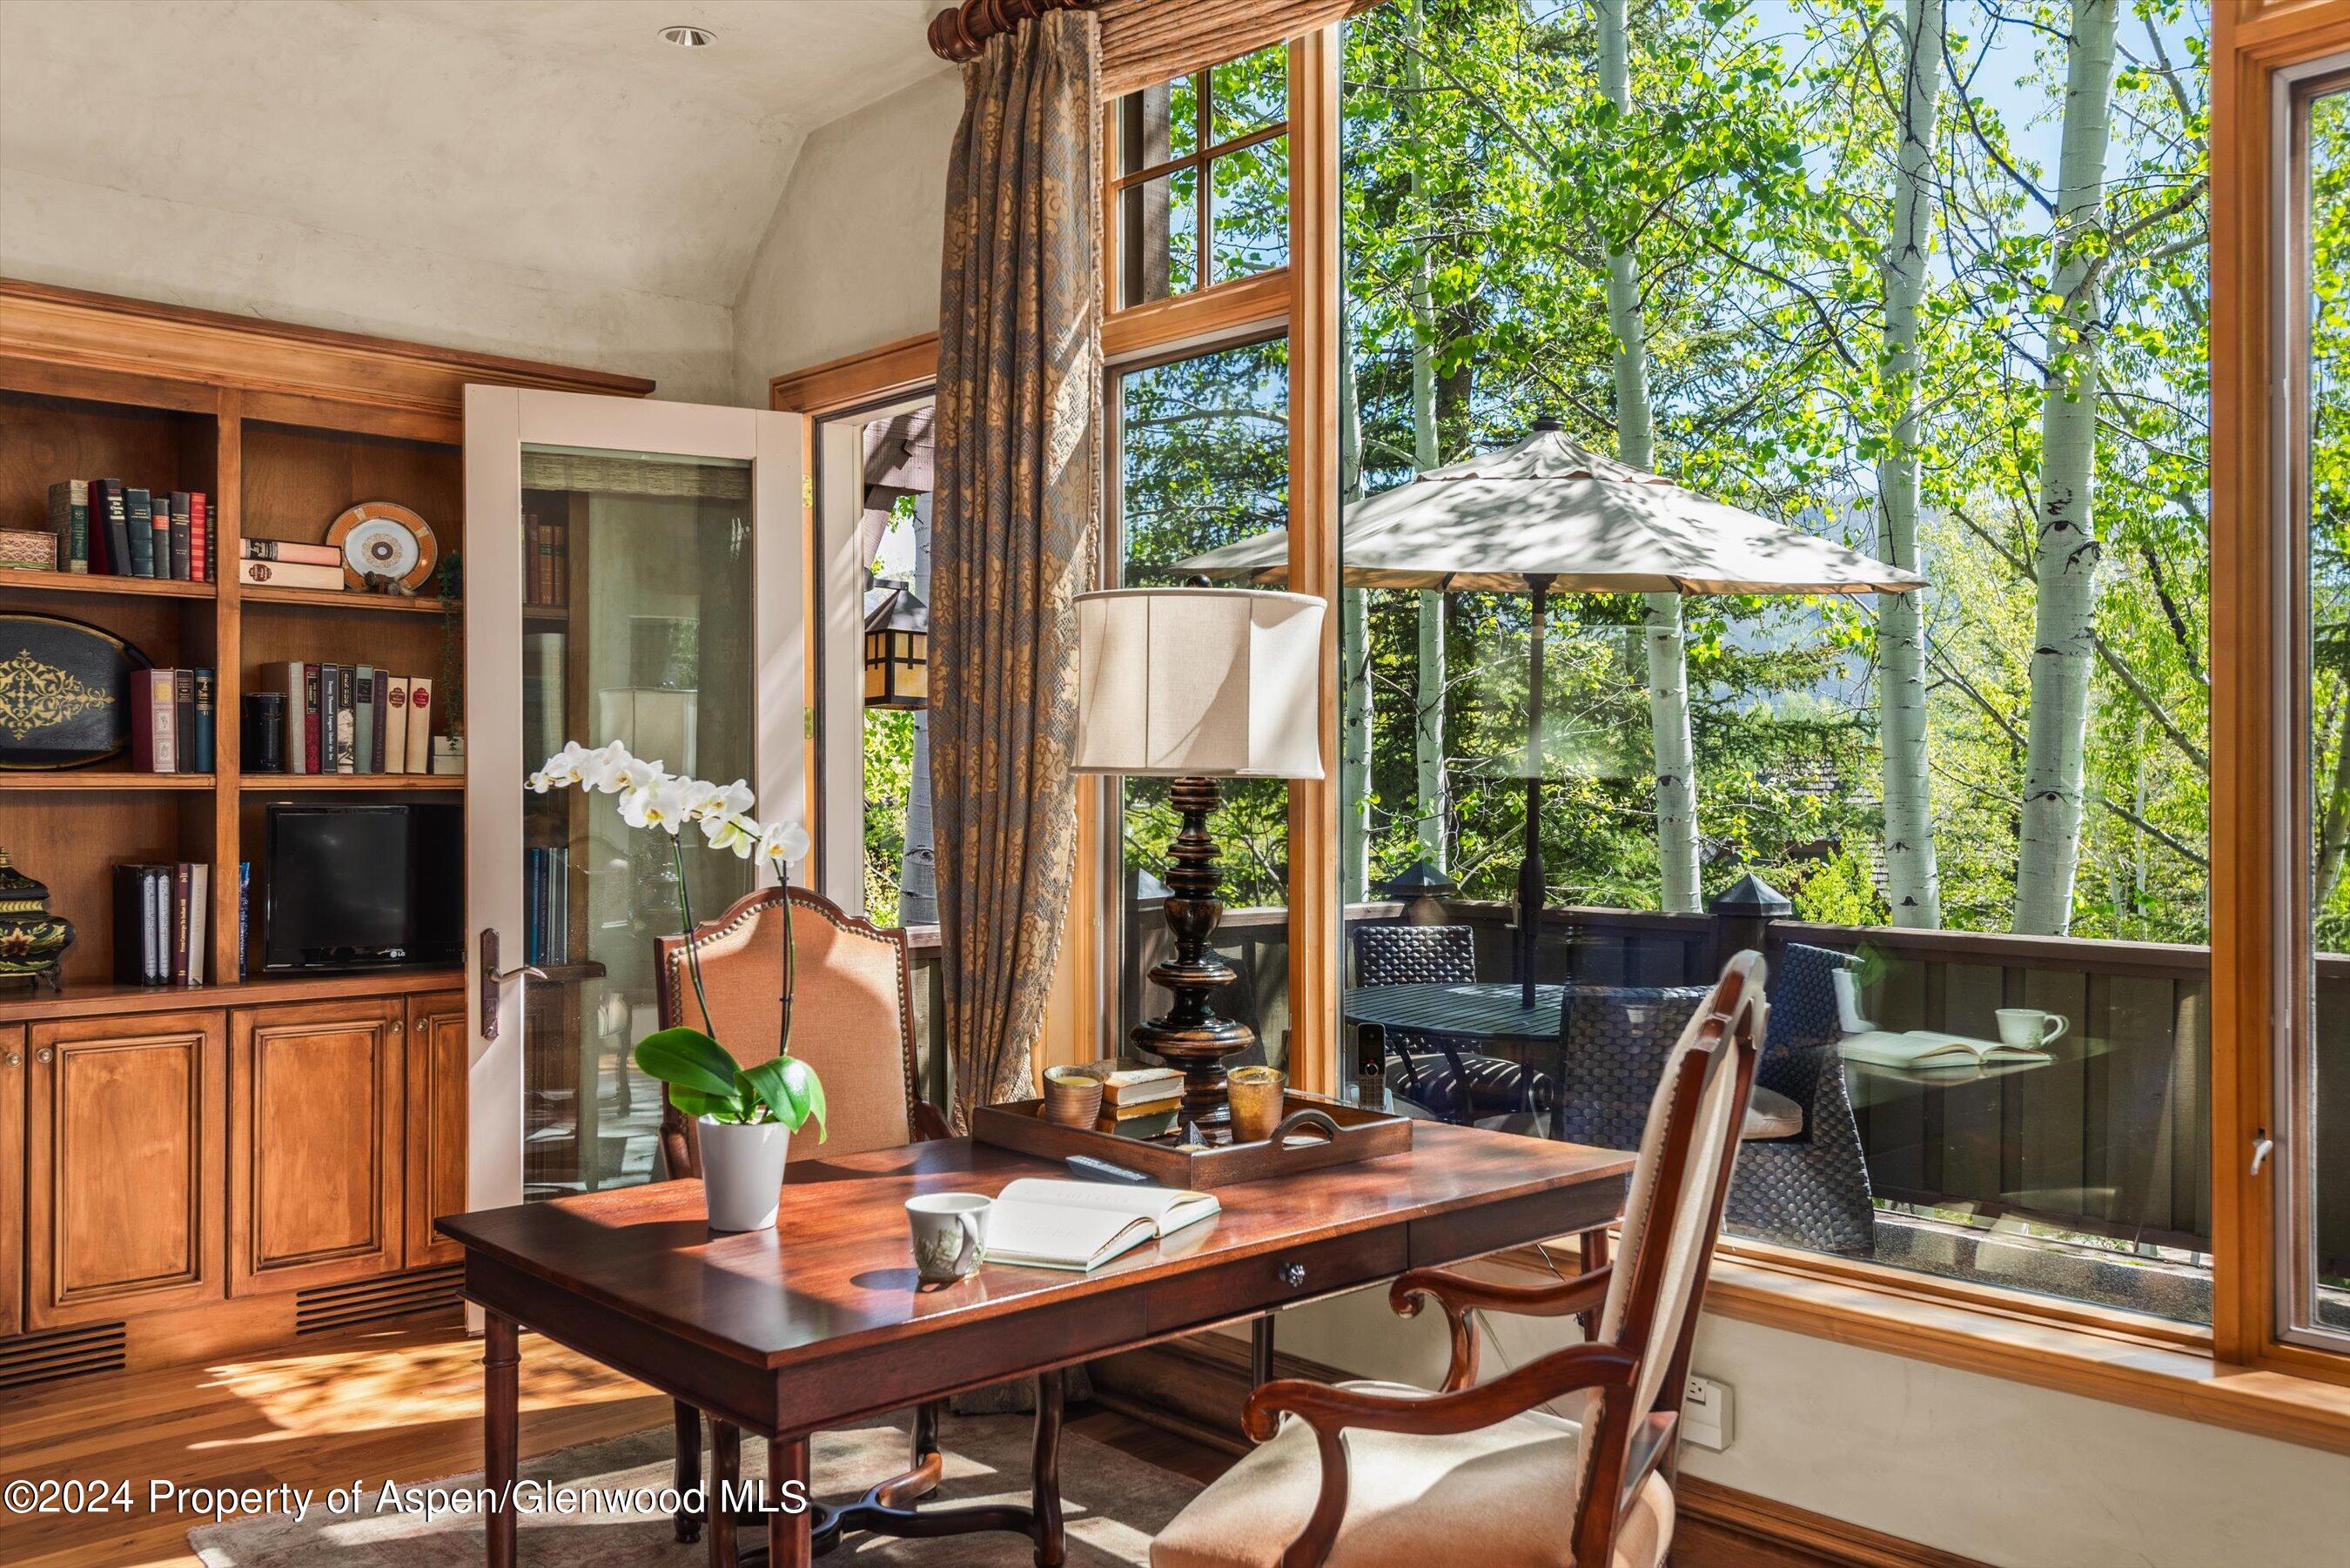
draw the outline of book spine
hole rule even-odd
[[[408,715],[407,711],[410,682],[409,678],[396,676],[390,678],[379,714],[385,731],[378,752],[388,774],[401,774],[408,772],[406,749]]]
[[[146,924],[141,902],[145,879],[143,867],[120,863],[113,867],[113,975],[117,983],[132,984],[143,983],[145,976],[141,957]]]
[[[191,869],[190,935],[188,964],[188,984],[202,985],[206,981],[212,886],[211,869],[208,863],[195,863]]]
[[[263,538],[245,538],[240,545],[241,559],[330,566],[339,571],[343,564],[340,549],[331,545],[306,544]]]
[[[109,479],[91,481],[91,514],[95,553],[102,557],[102,563],[93,563],[107,575],[129,575],[130,567],[127,524],[127,503],[121,481]]]
[[[176,772],[192,774],[201,771],[195,765],[195,671],[190,668],[172,670],[173,689],[173,732]]]
[[[169,492],[151,492],[151,496],[150,524],[151,545],[151,576],[165,581],[171,577],[170,555],[170,537],[172,518]]]
[[[321,711],[322,666],[307,662],[302,666],[303,677],[302,706],[303,717],[302,772],[310,774],[320,774],[321,741],[320,718]]]
[[[215,770],[215,675],[213,670],[203,669],[193,671],[193,722],[191,735],[193,772],[208,774]]]
[[[129,540],[130,575],[147,577],[154,576],[153,554],[153,522],[151,493],[144,488],[130,487],[125,492],[126,527]]]
[[[170,909],[169,980],[175,984],[185,984],[188,973],[188,931],[191,899],[191,867],[188,863],[178,863],[173,867]]]
[[[302,667],[297,661],[279,661],[267,667],[268,684],[281,695],[278,714],[280,728],[279,766],[286,774],[304,773],[302,740],[303,682]]]
[[[354,772],[363,774],[376,773],[375,727],[376,689],[377,674],[372,666],[358,666],[354,674]]]
[[[56,535],[56,569],[66,572],[87,573],[88,482],[80,480],[53,482],[48,490],[48,530]]]
[[[192,500],[189,492],[172,492],[169,498],[168,540],[170,576],[174,581],[192,581]]]
[[[373,713],[372,753],[377,774],[399,771],[392,766],[387,752],[391,731],[390,719],[390,693],[394,680],[388,671],[380,669],[375,671],[376,698]]]
[[[319,665],[320,681],[318,702],[320,734],[317,772],[323,774],[339,773],[337,742],[337,718],[340,709],[343,667],[333,662]]]
[[[431,727],[433,681],[428,678],[414,678],[411,683],[409,704],[410,717],[407,749],[408,771],[413,774],[431,772]]]
[[[174,714],[174,686],[172,670],[151,669],[133,671],[130,680],[131,765],[134,771],[150,774],[167,774],[174,771],[172,724]]]
[[[342,591],[347,586],[340,567],[305,563],[247,559],[238,562],[238,581],[248,586],[304,588],[324,591]]]
[[[357,773],[357,716],[356,699],[357,671],[353,665],[339,665],[335,718],[336,753],[335,773],[348,774]]]
[[[249,934],[249,911],[252,866],[250,861],[240,861],[237,868],[238,888],[236,957],[236,979],[242,979],[247,971],[247,959]]]
[[[155,866],[147,867],[145,904],[147,925],[143,948],[145,980],[150,984],[163,984],[168,977],[167,956],[168,952],[170,867]]]
[[[213,580],[210,563],[210,524],[208,497],[205,492],[192,492],[190,498],[190,563],[192,580],[201,582]]]

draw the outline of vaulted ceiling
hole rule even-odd
[[[926,50],[923,27],[942,0],[0,0],[0,167],[120,192],[717,305],[733,303],[806,134],[827,122],[946,67]],[[683,50],[660,38],[662,26],[689,23],[710,29],[715,47]]]

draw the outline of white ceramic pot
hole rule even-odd
[[[780,1123],[733,1124],[718,1122],[705,1116],[698,1119],[708,1223],[713,1231],[740,1231],[770,1229],[776,1223],[779,1194],[787,1158],[792,1129]]]

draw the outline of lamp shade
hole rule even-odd
[[[1079,710],[1076,767],[1079,772],[1166,776],[1322,777],[1319,701],[1324,602],[1314,597],[1281,592],[1184,587],[1110,590],[1079,595],[1075,599],[1079,641]]]

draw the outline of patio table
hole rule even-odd
[[[1533,1008],[1521,1006],[1521,987],[1515,982],[1386,984],[1353,987],[1343,994],[1342,1012],[1348,1024],[1376,1023],[1388,1029],[1441,1034],[1483,1042],[1555,1044],[1559,1039],[1562,1007],[1568,987],[1559,984],[1537,985]]]

